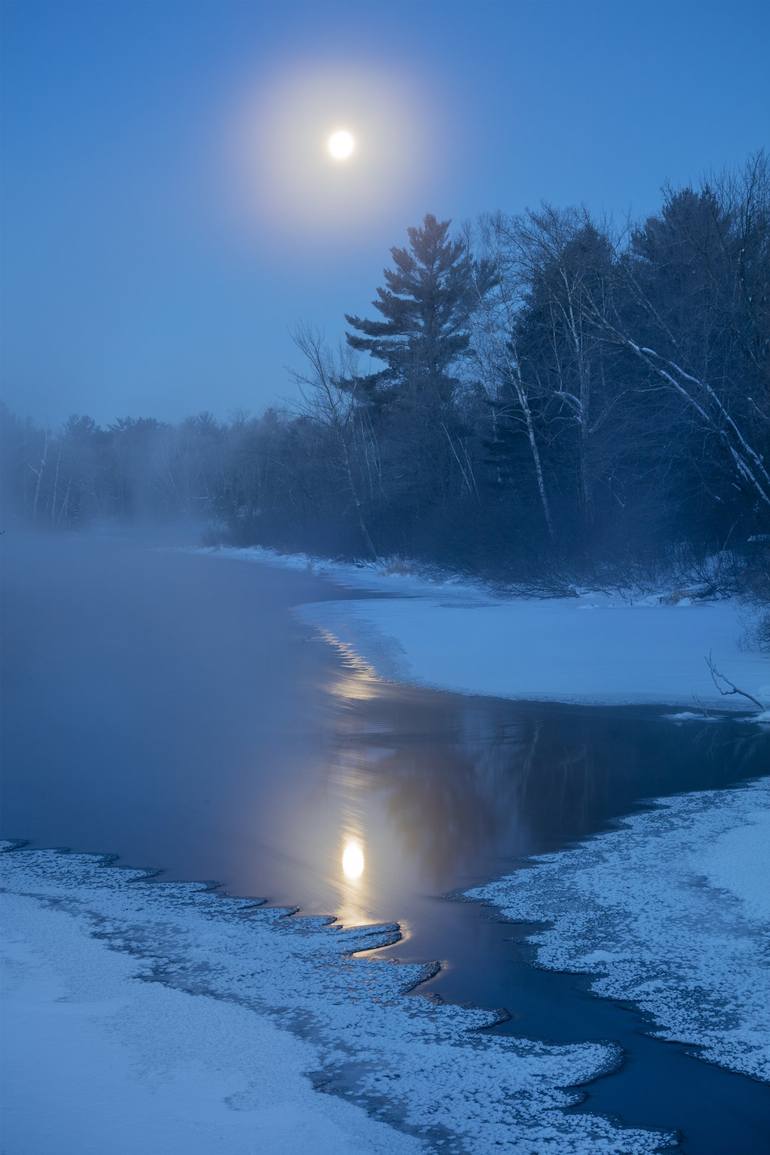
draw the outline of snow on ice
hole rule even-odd
[[[770,919],[770,777],[740,788],[683,795],[655,802],[653,808],[623,820],[617,829],[597,836],[577,847],[534,859],[527,868],[470,892],[468,896],[494,904],[511,920],[548,924],[531,936],[541,966],[596,975],[591,988],[598,994],[635,1003],[654,1020],[658,1036],[692,1045],[707,1060],[770,1082],[770,968],[767,961]]]
[[[750,707],[744,698],[720,696],[705,663],[709,653],[723,675],[770,706],[770,660],[744,643],[752,622],[752,610],[737,599],[663,604],[660,596],[638,593],[635,597],[583,591],[570,598],[501,596],[479,582],[408,570],[394,572],[386,565],[341,563],[255,548],[210,550],[224,557],[315,572],[340,586],[390,595],[386,598],[314,603],[301,609],[302,618],[342,645],[353,649],[382,676],[453,691],[502,697],[593,704],[643,703],[745,710]]]
[[[30,1122],[44,1149],[125,1152],[168,1149],[167,1128],[179,1126],[185,1151],[246,1152],[254,1149],[340,1151],[412,1151],[440,1140],[450,1150],[487,1152],[499,1144],[509,1151],[525,1153],[645,1153],[661,1149],[666,1140],[650,1132],[622,1128],[599,1115],[563,1110],[581,1098],[575,1087],[612,1067],[619,1057],[614,1047],[601,1044],[558,1046],[478,1032],[494,1018],[485,1012],[403,996],[427,972],[419,966],[357,958],[350,954],[393,940],[397,928],[385,926],[343,929],[317,918],[286,917],[288,912],[218,895],[200,885],[155,882],[140,872],[121,869],[93,856],[19,849],[0,854],[8,938],[3,951],[6,981],[6,1137],[28,1136]],[[308,1073],[352,1101],[345,1103],[311,1090]],[[398,1126],[385,1139],[385,1120]]]

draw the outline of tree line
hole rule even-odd
[[[77,415],[55,433],[4,410],[1,423],[3,484],[7,503],[17,515],[39,526],[76,527],[98,518],[202,516],[219,524],[230,540],[353,557],[402,555],[501,574],[552,568],[738,550],[770,531],[770,167],[761,153],[741,170],[695,187],[667,188],[656,214],[620,229],[582,209],[543,208],[517,215],[497,213],[459,230],[429,214],[392,253],[369,318],[348,314],[345,345],[332,350],[309,324],[297,329],[299,402],[290,408],[218,420],[206,412],[171,426],[151,418],[124,418],[105,428]]]

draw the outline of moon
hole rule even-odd
[[[337,161],[344,161],[350,158],[355,149],[355,140],[352,134],[346,129],[337,129],[329,137],[327,143],[328,152],[333,159]]]
[[[349,840],[344,847],[342,858],[342,865],[343,873],[348,880],[354,881],[360,878],[363,873],[365,864],[363,849],[359,843],[355,840]]]

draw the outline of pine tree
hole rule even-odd
[[[370,320],[346,314],[347,323],[358,332],[346,334],[349,345],[385,363],[385,368],[358,380],[357,385],[373,403],[383,404],[411,389],[432,393],[438,401],[451,401],[456,383],[451,373],[452,366],[468,354],[470,338],[468,324],[471,314],[492,283],[490,268],[484,263],[474,262],[464,241],[449,238],[450,221],[439,222],[433,215],[427,213],[421,227],[408,228],[409,246],[391,248],[394,268],[384,270],[386,286],[378,288],[373,304],[384,320]]]

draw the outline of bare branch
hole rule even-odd
[[[713,682],[719,693],[723,696],[729,696],[738,695],[743,697],[755,705],[760,712],[764,712],[766,708],[765,704],[755,697],[746,691],[739,688],[729,679],[718,670],[713,660],[711,650],[705,660]]]

